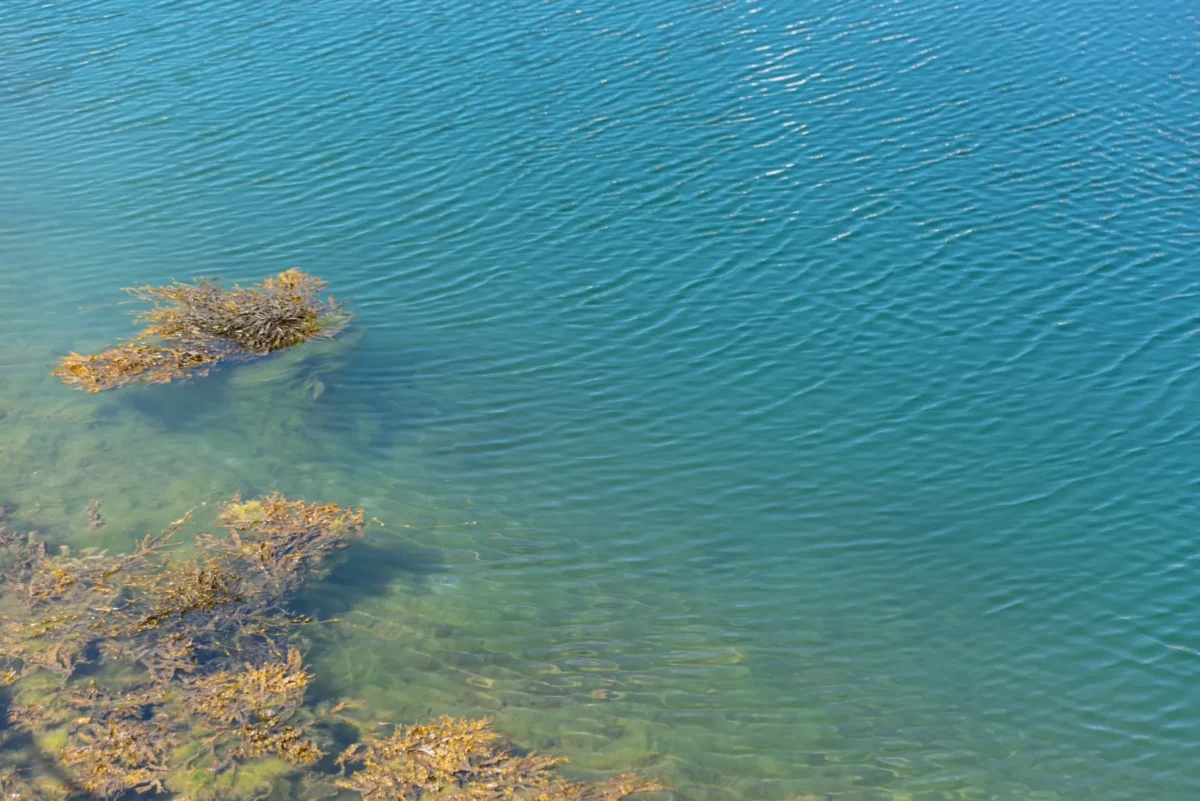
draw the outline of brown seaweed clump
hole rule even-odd
[[[211,280],[127,289],[136,298],[153,303],[153,308],[137,317],[146,327],[133,340],[92,355],[70,354],[62,358],[53,374],[69,385],[92,393],[117,388],[133,383],[166,383],[176,379],[204,375],[218,362],[257,357],[319,337],[335,336],[353,316],[331,297],[322,299],[325,282],[297,269],[290,269],[249,287],[224,288]]]
[[[338,763],[358,770],[337,780],[337,786],[358,792],[365,801],[406,801],[425,798],[482,801],[521,799],[528,801],[610,801],[664,789],[659,783],[629,775],[621,775],[596,785],[566,780],[553,770],[564,759],[533,754],[518,757],[499,744],[502,737],[490,729],[489,721],[443,718],[430,724],[397,727],[389,738],[368,738],[347,748]]]
[[[610,801],[661,788],[657,783],[626,775],[597,784],[574,783],[556,773],[557,758],[512,753],[485,721],[445,719],[417,726],[362,725],[337,713],[345,704],[315,706],[305,700],[313,677],[304,664],[301,627],[313,622],[290,611],[287,602],[311,578],[327,570],[330,556],[364,531],[364,512],[270,495],[249,502],[237,497],[220,507],[218,521],[225,533],[198,533],[188,548],[175,541],[193,522],[190,513],[159,534],[145,537],[131,553],[114,557],[96,549],[52,551],[37,537],[0,526],[0,682],[8,688],[8,726],[0,731],[0,792],[11,798],[64,801],[157,794],[195,801],[266,797],[282,782],[305,788],[299,797],[317,799],[353,791],[367,801],[524,799],[528,801]],[[10,764],[15,753],[27,755],[26,764]]]

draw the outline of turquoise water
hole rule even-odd
[[[1194,263],[1200,215],[1197,12],[1182,0],[1024,5],[995,2],[522,2],[4,2],[0,30],[0,498],[69,538],[119,548],[195,503],[272,490],[363,507],[383,523],[304,604],[345,622],[318,635],[310,656],[328,690],[354,694],[387,714],[486,713],[524,745],[567,754],[584,773],[636,769],[671,780],[680,799],[1187,799],[1200,797],[1197,505],[1200,296]],[[72,393],[47,375],[59,354],[98,348],[132,332],[120,287],[207,275],[247,283],[294,265],[325,277],[359,315],[348,337],[181,386],[133,388],[96,397]],[[88,535],[84,505],[102,499],[109,528]]]

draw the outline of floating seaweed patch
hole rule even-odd
[[[130,554],[114,556],[95,549],[54,551],[36,537],[0,526],[0,683],[6,686],[8,726],[0,730],[0,792],[19,799],[113,799],[155,794],[196,801],[263,798],[287,786],[289,796],[318,799],[354,791],[366,801],[458,799],[548,801],[610,801],[662,788],[657,782],[625,775],[595,785],[570,781],[557,773],[558,758],[513,752],[487,722],[446,718],[414,726],[360,725],[341,714],[347,703],[305,701],[313,677],[304,663],[300,626],[312,622],[291,612],[286,601],[312,577],[322,575],[331,556],[364,531],[363,511],[301,501],[274,494],[247,502],[238,497],[221,506],[218,520],[225,533],[200,533],[186,546],[176,539],[193,522],[190,513],[159,534],[144,538]],[[27,765],[11,763],[17,754],[26,756]]]
[[[153,304],[152,309],[139,315],[138,321],[146,326],[135,339],[92,355],[72,353],[62,358],[53,374],[70,386],[93,393],[118,388],[131,383],[165,383],[178,379],[204,375],[219,362],[257,357],[317,338],[334,336],[343,330],[353,316],[331,297],[321,298],[326,282],[292,268],[252,286],[226,289],[215,281],[176,282],[166,286],[144,286],[126,290],[136,298]]]

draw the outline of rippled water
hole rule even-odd
[[[362,506],[384,522],[305,603],[346,622],[319,635],[311,656],[326,688],[358,695],[388,714],[487,713],[524,745],[568,754],[582,771],[640,769],[672,781],[681,799],[1183,799],[1200,797],[1197,507],[1200,293],[1195,273],[1200,125],[1196,9],[1182,0],[1048,4],[917,2],[467,2],[3,2],[0,35],[0,499],[78,540],[119,547],[195,502],[272,489]],[[135,388],[96,397],[69,392],[47,375],[58,354],[97,348],[131,332],[120,287],[203,274],[246,283],[295,264],[326,278],[360,315],[350,336],[183,386]],[[83,506],[101,498],[110,528],[87,535]]]

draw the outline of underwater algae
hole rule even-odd
[[[364,532],[364,512],[270,495],[249,502],[236,497],[220,506],[214,533],[200,530],[183,543],[182,531],[195,529],[195,509],[157,534],[145,537],[130,553],[113,556],[95,549],[51,549],[41,537],[0,524],[0,681],[6,688],[8,725],[0,733],[0,794],[15,799],[119,798],[151,793],[192,801],[270,797],[285,786],[290,798],[360,797],[369,801],[436,799],[522,799],[544,801],[604,801],[662,789],[659,783],[626,774],[593,785],[573,781],[556,772],[557,758],[515,753],[485,720],[443,718],[409,726],[356,719],[351,702],[305,703],[312,675],[304,664],[302,629],[318,623],[289,611],[288,601],[306,582],[328,570],[328,558]]]
[[[189,283],[175,282],[166,286],[143,286],[125,290],[138,299],[154,305],[136,318],[145,327],[134,339],[92,355],[73,353],[61,358],[53,374],[69,386],[94,393],[135,383],[166,383],[178,379],[204,375],[219,362],[257,357],[320,337],[331,337],[343,330],[352,317],[335,299],[320,297],[327,283],[297,269],[290,269],[250,286],[226,289],[214,280],[202,279]]]

